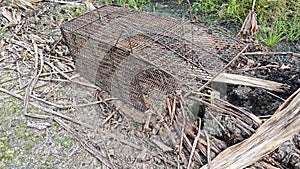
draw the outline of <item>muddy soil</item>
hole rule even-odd
[[[287,55],[273,55],[271,56],[252,56],[244,57],[240,58],[237,64],[240,66],[236,72],[236,73],[249,76],[277,82],[289,85],[289,89],[287,89],[283,92],[273,92],[273,94],[265,90],[261,89],[238,86],[229,86],[227,93],[228,98],[229,102],[239,106],[244,107],[250,110],[254,115],[261,116],[270,115],[276,110],[283,100],[287,98],[300,87],[300,63],[299,59],[295,56]]]

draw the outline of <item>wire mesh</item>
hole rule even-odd
[[[79,73],[86,78],[110,93],[112,95],[142,111],[150,109],[155,105],[164,100],[167,95],[172,94],[177,90],[192,90],[201,87],[205,82],[213,77],[223,69],[227,63],[243,49],[246,45],[236,40],[228,37],[224,33],[191,23],[188,21],[142,12],[111,6],[104,6],[91,12],[85,14],[66,23],[62,27],[62,32],[65,40],[75,61],[75,64]]]

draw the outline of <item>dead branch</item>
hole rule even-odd
[[[44,58],[42,52],[39,51],[37,45],[33,40],[33,45],[35,56],[35,74],[26,90],[24,98],[24,109],[23,113],[26,114],[27,114],[28,108],[28,103],[30,99],[31,93],[32,93],[35,86],[38,81],[39,77],[42,72],[44,64]],[[40,66],[38,69],[39,61],[40,62]]]
[[[199,123],[198,132],[194,140],[192,148],[190,155],[188,164],[187,168],[189,169],[191,167],[191,163],[194,155],[195,149],[196,151],[197,144],[201,134],[201,121],[199,118]]]

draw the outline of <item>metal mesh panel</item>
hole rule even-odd
[[[121,100],[143,111],[153,107],[155,103],[162,100],[166,95],[174,93],[176,89],[187,90],[199,88],[206,81],[210,79],[215,75],[238,53],[244,48],[244,44],[217,31],[193,24],[187,21],[146,13],[134,11],[128,9],[109,6],[104,6],[64,24],[62,27],[62,32],[67,43],[74,58],[76,67],[80,74],[102,88]]]

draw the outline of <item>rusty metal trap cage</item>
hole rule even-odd
[[[190,21],[168,17],[151,13],[141,12],[119,7],[109,6],[104,6],[97,9],[72,20],[62,25],[61,29],[64,38],[68,46],[78,72],[84,77],[97,85],[122,101],[129,104],[142,111],[149,109],[155,104],[159,103],[166,95],[174,93],[177,90],[193,90],[198,88],[222,70],[246,45],[235,39],[228,37],[224,33],[192,23]]]

